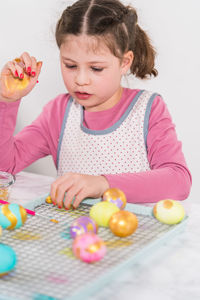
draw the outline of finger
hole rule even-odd
[[[24,52],[20,57],[20,59],[24,62],[25,66],[26,73],[30,76],[31,76],[32,68],[32,61],[30,55],[26,52]]]
[[[14,75],[9,66],[7,65],[11,62],[9,62],[5,65],[4,65],[3,69],[1,71],[1,76],[11,75],[15,76]]]
[[[43,63],[40,61],[41,62],[37,62],[36,69],[36,73],[35,77],[37,80],[40,74]]]
[[[50,195],[52,199],[52,201],[56,203],[56,199],[57,195],[56,196],[57,192],[57,189],[59,185],[60,184],[64,182],[66,179],[67,181],[66,175],[58,177],[51,185],[51,188]]]
[[[24,77],[24,70],[22,66],[23,65],[21,65],[14,60],[14,63],[13,61],[16,71],[15,72],[15,76],[20,78],[21,79],[25,78]]]
[[[80,192],[81,188],[78,186],[73,186],[69,189],[67,190],[69,191],[66,191],[65,199],[64,201],[64,205],[66,209],[70,209],[72,202],[73,204],[73,208],[74,206],[73,199],[75,202],[75,200],[77,196]]]
[[[36,58],[32,56],[31,59],[31,76],[34,77],[36,76],[37,62]]]
[[[69,194],[67,193],[70,191],[71,187],[71,185],[65,182],[63,183],[59,185],[58,184],[56,195],[56,201],[58,208],[62,208],[63,206],[64,201],[65,197],[65,193]]]
[[[73,208],[76,209],[79,205],[87,196],[85,192],[84,193],[84,189],[83,189],[78,192],[80,193],[77,193],[75,199],[73,203]]]
[[[55,198],[56,194],[56,188],[54,184],[53,182],[51,185],[50,192],[50,196],[54,205],[56,202],[55,203],[56,199],[55,201],[56,196]]]
[[[58,185],[56,181],[52,183],[51,186],[50,194],[52,201],[54,205],[56,204],[57,190]]]
[[[15,64],[17,64],[24,69],[25,67],[25,65],[23,61],[19,58],[15,58],[14,61]]]
[[[5,66],[2,71],[2,75],[9,75],[11,73],[14,77],[18,77],[18,73],[17,75],[16,70],[17,72],[15,64],[13,61],[9,61]]]

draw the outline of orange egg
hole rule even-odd
[[[113,214],[109,221],[109,227],[113,234],[120,237],[125,237],[130,235],[133,233],[134,233],[138,226],[138,220],[135,214],[132,213],[128,211],[120,211]]]

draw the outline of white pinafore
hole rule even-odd
[[[140,90],[134,98],[126,111],[118,121],[112,126],[104,130],[91,130],[83,126],[83,107],[70,98],[66,110],[62,126],[58,149],[57,165],[58,167],[58,177],[68,172],[72,172],[92,175],[115,174],[140,172],[150,170],[149,163],[147,157],[146,141],[148,130],[148,124],[151,107],[153,101],[157,95],[148,91]]]

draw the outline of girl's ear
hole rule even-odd
[[[121,75],[125,75],[127,73],[131,66],[134,58],[134,55],[132,51],[131,50],[127,52],[126,52],[123,57],[122,59],[121,68]]]

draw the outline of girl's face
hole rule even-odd
[[[64,82],[68,91],[74,99],[88,111],[96,111],[105,110],[111,108],[120,100],[122,89],[120,85],[122,75],[126,73],[131,65],[132,61],[126,59],[121,61],[117,57],[113,55],[104,43],[100,42],[98,47],[95,38],[85,35],[76,36],[74,35],[67,35],[65,42],[61,45],[60,50],[61,69]]]

